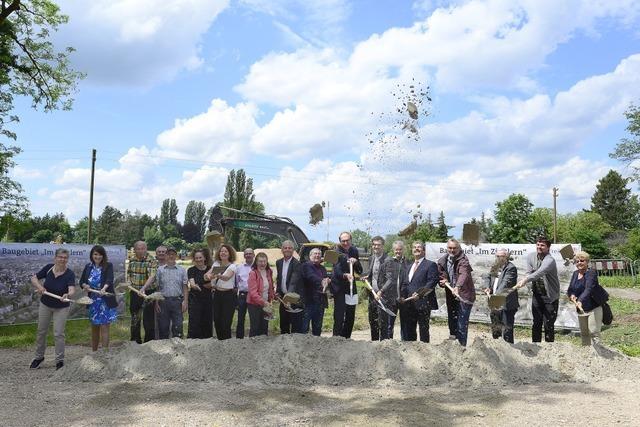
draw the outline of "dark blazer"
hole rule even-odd
[[[326,294],[322,292],[322,282],[323,278],[328,277],[328,273],[323,265],[314,266],[312,262],[308,261],[303,263],[301,267],[302,287],[303,292],[301,295],[306,304],[315,303],[319,303],[326,308],[327,304],[327,299]]]
[[[331,292],[334,296],[340,294],[349,294],[349,281],[342,276],[350,271],[349,267],[348,258],[356,258],[358,261],[353,266],[354,274],[361,274],[363,271],[362,265],[359,261],[359,254],[357,249],[354,245],[349,248],[348,253],[344,252],[343,248],[339,246],[337,251],[340,255],[337,263],[333,267],[333,271],[331,283]],[[353,286],[353,294],[357,294],[356,283],[354,279]]]
[[[585,273],[585,286],[583,290],[578,283],[578,270],[574,271],[567,291],[567,296],[575,295],[581,303],[584,311],[590,311],[600,306],[608,300],[609,296],[605,289],[599,284],[597,273],[594,269],[588,269]]]
[[[301,264],[296,258],[292,257],[284,283],[286,284],[287,292],[295,292],[302,296],[301,275]],[[276,276],[276,291],[280,298],[284,296],[280,286],[282,279],[283,262],[285,258],[281,258],[276,261],[277,278]]]
[[[102,271],[101,280],[101,287],[108,283],[107,290],[109,292],[115,294],[113,265],[109,262],[107,262]],[[88,280],[93,264],[88,262],[85,266],[80,279],[80,287],[84,284],[88,284]],[[118,305],[115,295],[113,296],[104,296],[103,298],[109,308],[116,308]],[[89,297],[93,299],[97,299],[97,294],[89,292]]]
[[[384,265],[384,270],[385,278],[384,283],[381,287],[382,293],[382,299],[385,305],[389,308],[395,308],[398,304],[397,300],[399,296],[398,293],[398,285],[401,290],[407,280],[406,265],[403,258],[399,259],[390,256],[386,258]]]
[[[499,294],[515,286],[517,282],[517,277],[518,275],[516,266],[512,263],[508,262],[498,276],[498,282],[495,293]],[[513,291],[506,298],[505,310],[511,311],[512,310],[517,310],[519,307],[518,295],[517,291]],[[489,276],[489,281],[487,284],[488,289],[493,293],[493,277]]]
[[[381,290],[385,283],[385,278],[384,265],[387,258],[387,253],[383,252],[380,258],[379,262],[380,264],[377,277],[377,286]],[[369,282],[372,283],[373,273],[373,264],[375,255],[372,254],[369,259],[369,269],[364,275]],[[373,295],[369,291],[369,298],[374,299]]]
[[[407,261],[405,265],[405,269],[407,276],[405,284],[401,285],[402,298],[406,298],[410,296],[415,292],[424,288],[435,289],[439,281],[439,271],[436,263],[425,258],[421,262],[409,281],[408,277],[414,261]],[[438,310],[438,305],[435,290],[428,295],[412,302],[417,310]]]

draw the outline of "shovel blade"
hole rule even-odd
[[[506,295],[497,294],[495,295],[491,295],[488,299],[488,304],[490,309],[493,310],[500,310],[504,309],[506,302]]]
[[[579,324],[582,343],[583,346],[587,346],[591,345],[591,333],[590,333],[588,320],[589,318],[589,314],[578,314],[578,320]]]

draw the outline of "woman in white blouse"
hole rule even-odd
[[[215,260],[209,272],[205,275],[205,279],[211,280],[213,292],[213,321],[217,339],[222,340],[231,338],[231,329],[236,303],[234,290],[236,266],[234,263],[236,258],[236,251],[231,245],[223,244],[216,253],[214,258]],[[214,274],[214,269],[219,271],[221,266],[225,270]]]

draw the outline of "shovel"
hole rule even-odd
[[[64,298],[61,296],[51,293],[47,291],[44,291],[43,294],[61,301],[66,302],[75,303],[83,305],[89,305],[93,303],[93,299],[92,301],[89,297],[84,297],[84,296],[76,300],[73,300],[68,298]]]
[[[469,305],[470,305],[474,304],[470,302],[460,296],[455,294],[453,290],[453,289],[449,283],[445,281],[444,283],[445,287],[449,289],[456,298],[457,299],[462,302]]]
[[[405,299],[404,298],[404,302],[412,301],[425,296],[429,295],[435,289],[431,288],[421,288],[417,293],[416,291],[417,295],[412,295],[412,296]]]
[[[579,312],[578,317],[580,332],[582,343],[583,346],[587,346],[591,345],[591,335],[588,322],[589,317],[590,313],[585,313],[583,309],[579,307],[575,301],[572,301],[575,306]]]
[[[302,312],[304,310],[300,308],[295,309],[289,307],[291,306],[283,300],[279,295],[278,298],[278,299],[283,306],[284,306],[286,311],[293,314]]]
[[[348,305],[353,306],[358,304],[358,296],[357,294],[353,295],[353,285],[354,281],[353,272],[353,263],[349,263],[349,267],[351,278],[350,282],[349,295],[345,295],[345,301],[346,305]]]
[[[98,294],[102,296],[114,296],[114,294],[109,292],[100,290],[93,289],[89,289],[86,291]]]
[[[116,291],[123,293],[127,290],[130,290],[135,293],[139,295],[141,298],[146,299],[147,295],[146,295],[137,289],[128,284],[129,283],[121,283],[116,286]]]
[[[491,310],[503,310],[505,307],[507,298],[512,292],[517,291],[517,287],[512,287],[498,294],[493,294],[488,297],[488,305]]]
[[[378,304],[383,311],[389,315],[396,318],[396,314],[385,306],[384,305],[381,300],[377,297],[377,295],[371,286],[367,279],[365,279],[364,282],[367,287],[369,290],[374,296]]]

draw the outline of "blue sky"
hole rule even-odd
[[[58,46],[74,46],[73,64],[88,75],[79,88],[73,111],[46,114],[30,110],[27,99],[17,102],[19,145],[23,148],[14,175],[25,187],[34,215],[63,211],[73,222],[87,214],[90,149],[98,149],[96,207],[99,213],[106,204],[157,215],[163,198],[176,198],[182,210],[192,198],[211,205],[221,199],[228,170],[243,167],[255,181],[256,195],[270,213],[293,217],[313,239],[331,237],[342,229],[364,228],[376,235],[399,231],[411,218],[411,211],[436,214],[443,210],[449,223],[457,226],[483,212],[489,214],[495,203],[513,192],[524,192],[537,206],[551,207],[551,188],[560,187],[559,210],[566,213],[588,207],[597,181],[611,168],[627,171],[607,155],[624,134],[624,109],[640,99],[639,2],[629,1],[471,1],[225,0],[96,0],[89,2],[61,0],[59,4],[72,21],[54,36]],[[391,93],[412,83],[431,88],[430,115],[418,119],[419,139],[393,125],[408,116],[394,113],[402,100]],[[308,207],[321,200],[330,201],[331,226],[307,227]],[[367,135],[372,132],[382,136],[370,145]]]

